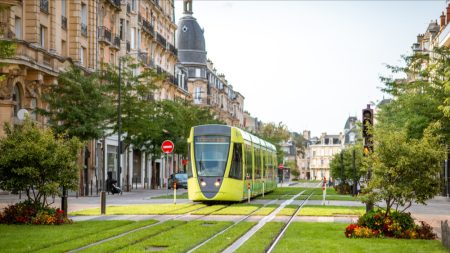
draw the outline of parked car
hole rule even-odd
[[[172,189],[175,181],[176,185],[177,189],[178,189],[182,188],[187,189],[187,174],[185,173],[177,173],[170,175],[170,176],[168,180],[168,188],[171,189]]]

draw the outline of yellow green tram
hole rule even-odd
[[[240,201],[248,198],[248,186],[250,186],[250,193],[251,197],[274,190],[277,186],[277,170],[274,166],[276,163],[276,150],[275,146],[238,128],[224,125],[202,125],[192,127],[188,141],[190,158],[187,172],[188,176],[188,195],[190,200],[197,201]]]

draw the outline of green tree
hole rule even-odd
[[[330,167],[331,175],[334,179],[338,179],[340,182],[339,191],[343,193],[350,193],[351,189],[350,187],[354,182],[358,182],[367,172],[366,166],[364,166],[363,159],[363,148],[361,143],[357,143],[342,150],[338,153],[334,155],[330,162]]]
[[[278,163],[283,163],[284,157],[284,153],[280,146],[281,143],[286,141],[288,140],[290,136],[290,132],[288,130],[287,126],[281,122],[278,123],[278,125],[272,122],[264,124],[263,125],[260,130],[256,135],[259,137],[271,143],[276,146],[277,152],[277,159]]]
[[[77,155],[79,148],[81,148],[80,142],[75,138],[69,139],[64,136],[55,136],[51,129],[41,130],[28,119],[26,119],[23,125],[12,127],[5,125],[5,130],[6,136],[0,140],[0,189],[16,193],[20,191],[25,191],[28,199],[38,206],[43,207],[48,207],[47,197],[61,194],[61,187],[73,190],[77,189],[78,180]]]
[[[49,86],[47,91],[42,96],[43,100],[48,103],[50,109],[38,109],[39,113],[49,118],[49,124],[56,134],[66,134],[70,137],[76,137],[83,141],[86,141],[103,137],[115,109],[112,105],[111,100],[107,95],[105,89],[96,73],[88,74],[78,67],[73,65],[72,67],[58,76],[58,83]]]
[[[388,216],[392,209],[398,210],[403,206],[403,211],[410,207],[413,202],[424,204],[426,200],[433,198],[440,191],[440,183],[438,176],[445,154],[445,148],[442,142],[441,138],[432,133],[431,128],[425,130],[421,139],[410,139],[406,129],[399,129],[394,126],[389,128],[384,126],[383,128],[376,128],[374,134],[375,152],[370,155],[367,166],[371,167],[373,172],[372,177],[365,192],[368,193],[365,197],[363,201],[367,203],[376,203],[384,200],[386,208],[386,213]]]

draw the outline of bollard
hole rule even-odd
[[[264,199],[265,187],[265,183],[263,180],[262,191],[262,196]]]
[[[101,193],[101,214],[104,215],[106,214],[106,193],[107,192],[103,191]]]
[[[98,181],[98,179],[96,179],[96,196],[100,195],[99,194]]]
[[[90,194],[92,197],[93,193],[93,191],[92,193],[93,189],[93,182],[94,181],[90,180]]]
[[[176,191],[177,187],[175,181],[173,185],[174,191],[174,204],[176,204]]]
[[[248,182],[248,203],[250,203],[250,197],[251,193],[250,186],[250,182]]]
[[[67,199],[68,195],[68,191],[67,191],[64,186],[62,189],[61,206],[62,211],[63,209],[63,215],[66,219],[67,218],[67,214],[68,204]]]

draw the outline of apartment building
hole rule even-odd
[[[104,62],[119,66],[122,56],[128,55],[140,61],[142,67],[132,70],[138,72],[146,68],[153,68],[159,73],[166,73],[167,79],[160,83],[160,91],[155,95],[155,99],[173,99],[178,98],[191,99],[183,70],[178,68],[177,50],[175,46],[175,33],[174,0],[0,0],[0,39],[14,41],[16,45],[16,55],[7,59],[0,59],[0,73],[6,76],[0,86],[0,124],[7,123],[14,124],[19,123],[18,112],[22,109],[26,109],[34,121],[46,124],[45,119],[34,112],[36,108],[44,108],[48,107],[40,98],[47,85],[56,84],[58,74],[72,63],[81,67],[88,72],[98,70]],[[118,176],[117,151],[117,136],[112,135],[102,140],[95,140],[88,144],[84,153],[86,163],[80,174],[80,194],[88,195],[91,185],[95,187],[105,180],[108,174],[119,181],[120,185],[128,185],[133,181],[140,184],[150,184],[152,175],[159,178],[152,180],[154,187],[161,186],[165,176],[171,172],[164,171],[162,160],[157,160],[157,167],[152,170],[149,158],[138,150],[131,147],[122,155],[122,173]]]

